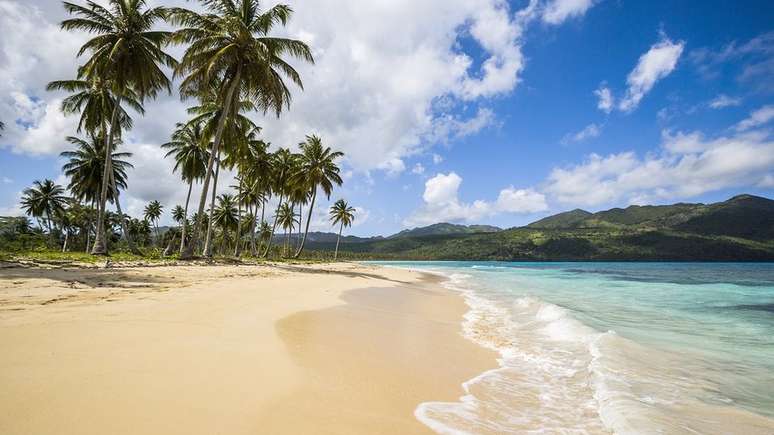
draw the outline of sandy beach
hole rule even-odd
[[[0,275],[0,434],[93,434],[114,433],[215,434],[298,433],[430,433],[412,414],[420,402],[456,400],[462,393],[461,383],[496,364],[494,354],[461,337],[460,320],[466,309],[462,298],[440,286],[432,275],[368,265],[341,263],[326,265],[244,265],[87,268],[3,267]]]

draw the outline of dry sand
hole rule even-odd
[[[421,401],[454,400],[462,394],[461,382],[496,364],[493,355],[461,337],[460,319],[466,308],[461,298],[440,287],[430,276],[415,272],[364,265],[338,263],[334,265],[294,266],[174,266],[108,269],[47,269],[38,267],[0,268],[0,434],[137,434],[426,433],[430,431],[413,417],[413,410]]]

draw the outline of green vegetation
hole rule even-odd
[[[66,188],[50,180],[37,181],[23,193],[22,209],[39,223],[35,229],[26,218],[3,218],[0,247],[4,255],[51,256],[51,251],[61,250],[67,258],[83,256],[65,253],[76,250],[97,255],[130,252],[133,258],[177,257],[189,260],[199,253],[206,257],[240,255],[249,248],[250,257],[301,256],[319,189],[329,199],[334,188],[343,183],[337,161],[344,155],[323,144],[321,137],[307,134],[298,154],[284,147],[269,153],[270,144],[260,139],[261,128],[250,119],[249,112],[280,114],[289,109],[292,97],[288,82],[302,89],[301,77],[291,64],[298,61],[314,63],[310,48],[304,42],[279,36],[291,18],[293,9],[282,4],[263,10],[257,0],[201,0],[198,10],[149,5],[145,0],[106,0],[103,5],[88,1],[83,5],[63,3],[70,17],[61,23],[63,30],[85,32],[92,36],[77,53],[84,61],[71,80],[52,81],[47,89],[71,93],[61,102],[64,114],[79,116],[77,132],[86,134],[86,140],[71,135],[65,139],[75,148],[61,154],[68,160],[62,169],[69,181]],[[134,124],[126,108],[145,116],[144,103],[162,91],[173,92],[169,73],[180,79],[180,98],[196,100],[188,110],[191,119],[177,123],[170,142],[162,145],[188,191],[184,205],[164,205],[153,199],[145,208],[141,219],[122,213],[120,195],[129,185],[130,153],[116,151],[122,146],[121,138]],[[218,193],[220,168],[237,171],[236,195]],[[287,230],[284,250],[272,249],[272,239],[278,224]],[[297,246],[290,246],[290,235],[302,225],[302,208],[307,204],[306,226]],[[195,183],[202,183],[197,211],[189,216],[190,196]],[[171,43],[186,46],[180,62],[164,51]],[[265,205],[272,197],[279,198],[272,225],[267,220]],[[162,230],[158,223],[170,210],[176,226]],[[164,22],[174,28],[160,30]],[[112,202],[117,213],[107,210]]]
[[[433,233],[432,226],[424,229],[425,235],[408,236],[403,233],[386,238],[343,240],[340,248],[342,256],[349,258],[439,260],[545,260],[679,260],[774,261],[774,201],[749,195],[741,195],[724,202],[710,205],[696,204],[678,204],[670,206],[632,206],[625,209],[614,209],[593,214],[578,209],[546,218],[524,227],[505,230],[494,233],[453,234]],[[321,250],[335,249],[331,242],[323,241],[309,244],[311,248]]]

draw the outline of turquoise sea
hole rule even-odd
[[[518,263],[496,262],[378,262],[384,265],[428,271],[446,276],[445,286],[462,294],[470,308],[463,322],[463,335],[500,353],[499,366],[463,384],[467,394],[457,402],[426,402],[417,407],[416,417],[439,433],[599,433],[774,434],[774,264],[733,263]]]

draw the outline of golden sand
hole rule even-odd
[[[495,364],[494,356],[460,336],[460,320],[465,308],[461,299],[417,272],[343,263],[332,265],[298,266],[168,266],[147,268],[85,269],[2,268],[0,276],[0,434],[121,434],[400,433],[424,433],[429,431],[412,416],[417,403],[430,400],[454,400],[462,394],[460,383]]]

